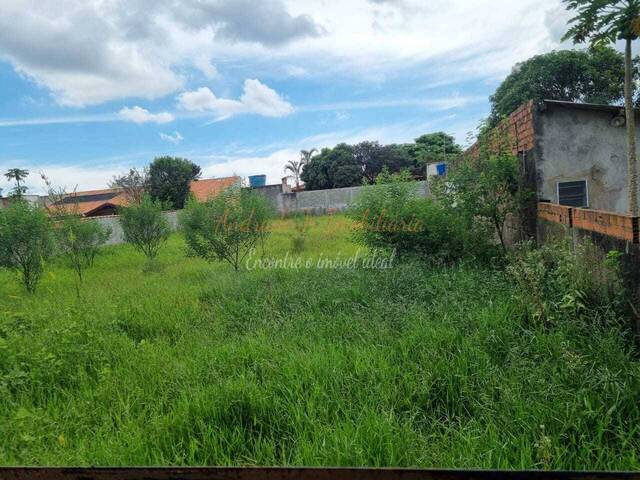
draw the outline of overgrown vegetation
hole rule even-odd
[[[452,214],[461,219],[469,228],[476,229],[483,225],[482,231],[475,232],[490,241],[491,237],[497,238],[504,254],[506,254],[505,225],[510,216],[519,215],[533,194],[523,184],[518,158],[512,153],[513,141],[505,132],[496,130],[485,133],[479,138],[475,149],[453,162],[446,177],[433,178],[432,189],[435,196]]]
[[[173,235],[159,259],[163,275],[143,275],[143,260],[130,245],[106,247],[90,273],[96,288],[81,303],[75,298],[73,272],[54,259],[36,295],[25,295],[8,272],[0,272],[0,463],[7,465],[315,465],[604,470],[637,470],[640,466],[640,367],[626,328],[618,323],[588,322],[567,312],[547,325],[530,321],[514,297],[520,291],[509,275],[471,266],[431,266],[411,261],[397,263],[392,270],[341,269],[253,270],[237,275],[227,263],[185,259],[183,238]],[[340,216],[314,218],[303,255],[314,259],[353,256],[361,248],[351,242],[351,224]],[[282,257],[290,250],[293,220],[273,223],[265,249],[271,255]]]
[[[147,260],[147,267],[150,267],[158,254],[159,250],[169,237],[170,231],[170,227],[168,221],[162,213],[164,205],[161,201],[152,199],[148,194],[143,194],[139,203],[120,208],[118,212],[120,216],[120,223],[122,227],[125,241],[131,244],[135,249],[144,254]]]
[[[262,241],[267,233],[267,225],[273,214],[266,198],[248,189],[232,187],[205,202],[190,201],[180,216],[180,222],[187,244],[187,253],[192,256],[199,257],[209,261],[225,261],[232,265],[236,271],[240,269],[242,263],[253,249]]]
[[[507,270],[517,289],[520,309],[528,320],[550,327],[561,321],[577,320],[583,323],[586,329],[592,327],[594,321],[609,325],[612,321],[617,323],[626,312],[628,295],[621,274],[619,261],[621,253],[613,251],[604,255],[590,242],[585,240],[574,246],[567,241],[535,248],[531,243],[521,245],[511,253]]]

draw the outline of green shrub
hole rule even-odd
[[[13,199],[7,208],[0,209],[0,265],[18,272],[26,289],[30,293],[34,293],[43,271],[43,262],[52,252],[51,225],[49,218],[43,209],[31,205],[22,199]]]
[[[432,190],[436,198],[457,216],[462,217],[469,226],[479,222],[491,227],[482,233],[489,235],[485,240],[491,242],[495,238],[499,241],[503,255],[508,251],[504,234],[505,226],[509,217],[519,215],[532,197],[531,192],[523,186],[518,157],[512,153],[513,143],[508,135],[495,130],[491,135],[479,137],[478,148],[471,154],[461,158],[451,166],[446,177],[432,179]]]
[[[465,223],[465,218],[458,215],[443,204],[419,195],[416,183],[410,181],[407,173],[399,175],[380,174],[377,185],[364,189],[350,208],[349,215],[356,222],[355,237],[358,242],[372,248],[396,251],[398,256],[417,256],[439,262],[449,263],[465,257],[473,257],[483,260],[490,258],[495,252],[495,248],[487,239],[486,226],[481,222]]]
[[[293,220],[293,230],[291,234],[292,250],[296,253],[301,253],[305,248],[310,226],[309,223],[309,217],[304,213],[297,213],[292,216]]]
[[[152,262],[156,257],[160,248],[166,241],[170,234],[170,227],[168,222],[162,213],[164,204],[157,200],[153,200],[149,195],[144,194],[139,204],[135,204],[119,209],[120,221],[123,230],[125,241],[130,244],[137,250],[144,254],[149,262]]]
[[[614,251],[604,254],[590,241],[585,240],[572,247],[571,242],[561,242],[537,248],[530,242],[521,245],[510,254],[507,269],[517,288],[519,305],[528,319],[550,325],[563,318],[583,318],[587,316],[597,316],[603,318],[614,318],[626,308],[626,292],[620,271],[619,252]]]
[[[208,261],[225,261],[231,264],[236,271],[253,248],[265,238],[267,226],[272,216],[272,209],[264,197],[247,189],[232,187],[205,202],[198,202],[194,199],[190,200],[180,216],[180,224],[186,239],[188,255],[202,258]]]
[[[100,247],[108,240],[112,230],[103,226],[96,220],[84,220],[79,217],[74,215],[70,215],[61,220],[56,226],[55,233],[58,248],[76,274],[78,282],[77,288],[79,293],[79,285],[83,280],[83,275],[85,270],[93,265],[95,257]]]

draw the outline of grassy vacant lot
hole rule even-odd
[[[175,236],[161,253],[159,272],[142,273],[143,258],[126,246],[107,248],[87,276],[82,300],[76,300],[71,270],[52,264],[35,296],[26,295],[10,273],[0,275],[0,464],[51,464],[328,465],[598,469],[640,469],[640,368],[624,329],[569,322],[547,330],[525,323],[514,305],[510,283],[501,273],[469,267],[435,268],[413,263],[397,264],[393,270],[276,270],[233,273],[230,266],[185,258],[182,238]],[[303,256],[347,256],[356,252],[344,217],[318,218]],[[292,223],[279,221],[267,245],[267,253],[282,257],[289,248]]]

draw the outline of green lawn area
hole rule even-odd
[[[0,272],[0,463],[6,465],[297,465],[528,468],[615,470],[640,468],[640,363],[632,351],[629,335],[623,328],[566,322],[547,330],[524,321],[513,301],[512,283],[501,272],[469,266],[431,267],[417,263],[398,263],[390,270],[348,269],[283,269],[234,272],[229,265],[185,258],[183,238],[175,234],[160,254],[158,271],[143,273],[144,258],[127,246],[106,247],[86,276],[81,299],[77,299],[71,270],[60,264],[50,264],[36,295],[27,295],[11,273]],[[303,257],[349,257],[360,248],[351,242],[348,220],[340,216],[316,218]],[[290,248],[293,221],[278,221],[266,247],[267,256],[283,257]]]

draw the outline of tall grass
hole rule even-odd
[[[565,321],[549,329],[523,322],[509,281],[499,272],[466,266],[439,268],[404,262],[389,270],[256,270],[235,273],[230,266],[185,258],[182,238],[174,235],[159,256],[159,272],[142,273],[143,258],[128,246],[107,247],[85,279],[81,300],[76,298],[72,271],[52,264],[36,296],[25,295],[10,273],[0,275],[0,464],[113,465],[315,465],[587,469],[640,469],[640,369],[624,326],[586,327],[577,321]],[[350,256],[359,249],[350,240],[349,222],[340,216],[313,219],[302,256]],[[290,249],[293,220],[277,222],[265,248],[268,255],[282,256]]]

